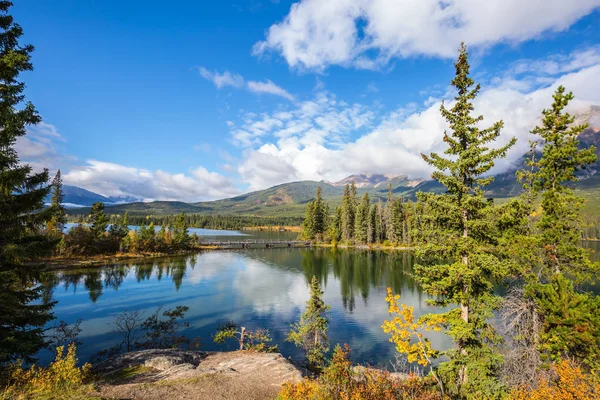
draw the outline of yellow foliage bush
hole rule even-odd
[[[405,379],[394,378],[387,372],[368,369],[355,370],[348,358],[349,349],[346,345],[343,349],[338,346],[329,365],[318,378],[306,378],[300,382],[284,384],[277,400],[392,400],[396,399],[417,400],[437,400],[441,398],[435,387],[435,383],[432,379],[413,376],[409,376]]]
[[[600,399],[600,380],[598,376],[584,373],[581,368],[566,360],[564,360],[552,366],[552,371],[556,377],[552,378],[541,378],[536,388],[531,388],[523,387],[513,391],[509,396],[510,400],[593,400]]]
[[[70,343],[66,352],[63,346],[57,347],[55,360],[45,369],[34,365],[24,370],[21,363],[13,364],[8,372],[8,380],[7,384],[0,393],[0,398],[15,399],[27,399],[31,398],[48,399],[59,399],[76,398],[86,390],[84,383],[90,376],[91,366],[88,362],[80,368],[77,367],[76,346]]]

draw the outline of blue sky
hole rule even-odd
[[[140,198],[195,201],[226,197],[292,180],[338,180],[354,172],[406,174],[415,179],[428,177],[430,171],[418,154],[443,149],[441,138],[445,125],[438,112],[441,101],[454,97],[448,87],[459,42],[469,45],[474,76],[484,85],[477,107],[489,123],[501,118],[507,123],[501,142],[517,135],[520,143],[496,169],[506,169],[527,147],[527,135],[556,85],[564,84],[577,95],[572,110],[579,112],[600,101],[600,0],[580,0],[573,4],[557,0],[489,0],[472,6],[467,0],[436,1],[352,0],[252,1],[97,2],[39,1],[18,2],[11,12],[25,30],[24,41],[35,45],[34,71],[24,75],[28,97],[43,115],[44,125],[32,128],[29,135],[17,144],[21,159],[37,168],[62,169],[66,182],[106,195],[126,195]]]

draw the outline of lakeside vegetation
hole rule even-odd
[[[563,110],[574,97],[561,86],[554,93],[552,106],[543,113],[542,124],[531,131],[540,140],[532,143],[527,168],[518,173],[525,189],[523,196],[500,205],[487,200],[482,189],[494,179],[485,175],[515,142],[493,148],[503,126],[501,120],[482,130],[472,103],[480,90],[469,74],[468,54],[464,45],[455,64],[456,75],[452,83],[458,93],[451,107],[440,109],[451,129],[443,135],[448,147],[443,154],[422,155],[435,169],[433,177],[448,189],[443,194],[419,193],[417,202],[407,203],[390,195],[388,203],[372,205],[367,193],[358,202],[355,185],[346,186],[342,203],[331,217],[320,191],[308,207],[302,233],[309,239],[360,244],[387,242],[415,245],[419,263],[415,268],[415,279],[430,297],[431,312],[415,319],[412,308],[400,303],[401,297],[390,288],[386,299],[390,318],[380,323],[398,352],[425,368],[402,379],[385,372],[354,369],[349,359],[350,348],[337,345],[330,360],[328,333],[330,317],[319,280],[313,275],[306,309],[297,323],[292,325],[287,339],[305,351],[307,368],[313,373],[301,382],[284,385],[280,399],[596,399],[600,393],[600,297],[583,288],[598,279],[599,263],[592,263],[580,243],[584,227],[581,215],[583,200],[566,184],[576,180],[575,171],[596,160],[595,149],[579,149],[577,135],[585,128]],[[19,45],[22,30],[7,13],[12,3],[0,0],[0,138],[0,395],[10,398],[84,398],[94,396],[89,365],[77,366],[76,339],[80,327],[61,327],[66,347],[57,345],[55,361],[45,368],[34,364],[37,351],[58,343],[48,340],[46,332],[55,302],[44,296],[44,275],[36,260],[54,254],[94,255],[122,251],[135,252],[191,249],[197,240],[188,230],[192,217],[181,213],[173,219],[163,219],[158,233],[153,220],[141,222],[139,231],[130,231],[127,213],[111,225],[102,203],[93,205],[86,223],[63,234],[66,215],[62,206],[60,171],[49,186],[48,170],[35,174],[29,165],[21,165],[14,147],[17,138],[26,135],[26,127],[42,121],[32,104],[25,101],[19,73],[33,69],[29,58],[34,47]],[[120,315],[113,321],[124,337],[116,352],[142,348],[173,348],[190,341],[180,334],[187,307],[179,306],[144,317],[138,314]],[[273,351],[268,332],[255,330],[245,337],[245,327],[235,324],[218,331],[213,340],[238,339],[241,348],[250,351]],[[447,350],[433,348],[424,333],[431,330],[445,332],[454,344]],[[509,295],[503,299],[495,292],[497,285],[507,286]],[[501,315],[504,332],[493,321],[494,315]],[[43,200],[52,191],[51,205],[44,209]],[[131,340],[134,332],[141,340]]]

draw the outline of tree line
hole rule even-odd
[[[192,228],[235,230],[240,230],[246,227],[273,227],[273,229],[286,226],[297,226],[301,224],[303,218],[297,217],[280,216],[276,217],[265,217],[241,215],[209,215],[187,214],[185,216],[186,224]],[[128,222],[133,225],[139,225],[152,223],[156,226],[164,225],[168,226],[174,222],[177,216],[173,215],[158,216],[154,215],[144,216],[135,216],[131,215]],[[118,220],[119,216],[115,215],[111,215],[111,220]]]
[[[341,204],[331,214],[329,204],[323,200],[321,187],[317,188],[314,200],[308,203],[305,216],[302,225],[302,237],[309,240],[314,240],[337,244],[339,243],[363,245],[369,244],[406,245],[413,243],[412,234],[412,228],[416,222],[415,215],[417,211],[414,203],[407,202],[402,198],[393,196],[391,184],[388,188],[387,200],[384,204],[380,199],[372,204],[369,196],[366,192],[361,199],[358,198],[356,184],[353,182],[345,186]]]

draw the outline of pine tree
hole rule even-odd
[[[33,174],[31,166],[21,164],[14,146],[18,138],[25,135],[27,126],[38,124],[42,120],[33,105],[25,100],[23,92],[26,85],[18,80],[20,72],[33,70],[30,58],[34,46],[18,44],[23,33],[22,29],[8,13],[11,3],[7,1],[0,1],[0,95],[0,319],[0,366],[18,358],[28,359],[45,345],[43,327],[52,318],[51,309],[55,303],[39,303],[43,288],[40,284],[40,266],[24,265],[25,261],[50,251],[52,243],[39,233],[50,217],[48,211],[41,211],[50,188],[44,186],[48,180],[48,170]]]
[[[377,213],[378,205],[374,204],[370,207],[368,216],[367,239],[368,244],[376,243],[377,241],[379,231]]]
[[[309,240],[313,240],[315,237],[315,203],[313,199],[306,205],[305,217],[302,224],[302,238]]]
[[[590,293],[577,293],[573,284],[593,281],[600,270],[600,263],[592,263],[585,249],[581,247],[583,228],[581,213],[584,202],[568,185],[578,180],[575,172],[596,161],[595,146],[581,150],[578,135],[586,129],[587,125],[574,125],[575,119],[563,110],[573,98],[572,93],[565,93],[565,87],[559,86],[553,96],[554,101],[551,108],[543,111],[542,125],[534,128],[531,133],[538,136],[540,140],[531,142],[531,151],[526,163],[527,169],[518,174],[528,192],[524,201],[530,208],[541,192],[541,213],[529,235],[528,246],[517,247],[517,254],[522,259],[535,261],[531,263],[519,263],[525,266],[523,273],[527,281],[525,292],[528,298],[534,300],[537,306],[537,312],[544,322],[541,332],[531,332],[532,336],[538,337],[542,357],[557,360],[563,357],[574,358],[585,363],[591,368],[600,368],[600,329],[597,316],[600,312],[600,297]],[[541,155],[536,152],[540,145],[542,149]]]
[[[394,243],[405,243],[404,238],[403,232],[404,220],[404,206],[402,198],[397,198],[392,200],[391,209],[390,234],[394,239]]]
[[[387,230],[386,226],[385,213],[381,198],[379,198],[377,205],[377,224],[376,237],[376,241],[382,243],[386,240],[386,234]]]
[[[466,395],[484,397],[500,392],[496,378],[501,358],[492,346],[500,339],[489,321],[500,300],[493,293],[494,284],[507,273],[507,265],[493,252],[496,241],[493,235],[494,226],[490,216],[493,206],[483,195],[483,188],[494,180],[484,175],[494,166],[494,160],[503,157],[516,140],[512,138],[507,145],[495,149],[487,147],[497,139],[503,126],[502,120],[485,129],[479,129],[483,116],[473,116],[473,101],[481,89],[469,75],[468,52],[463,44],[458,59],[455,64],[456,74],[451,83],[458,90],[453,107],[448,110],[443,104],[440,111],[449,124],[450,132],[444,132],[444,141],[448,146],[444,153],[447,157],[434,153],[422,157],[437,170],[431,176],[447,188],[446,194],[419,193],[419,200],[427,202],[430,212],[423,217],[431,220],[433,228],[424,234],[429,240],[421,245],[417,254],[428,260],[436,259],[440,262],[415,266],[416,277],[425,291],[436,298],[430,303],[446,307],[458,304],[460,308],[452,308],[441,315],[431,315],[430,318],[443,318],[448,333],[457,347],[444,353],[450,360],[440,366],[440,373],[455,396],[462,397]]]
[[[385,220],[385,224],[386,232],[385,230],[386,239],[394,243],[398,241],[393,227],[394,203],[395,203],[392,189],[392,185],[393,184],[389,183],[384,216]]]
[[[93,204],[88,218],[91,225],[90,229],[95,238],[101,238],[105,235],[109,222],[109,218],[104,212],[104,204],[101,202],[97,202]]]
[[[66,216],[66,210],[62,204],[63,198],[61,173],[60,170],[58,170],[51,184],[51,197],[49,209],[48,211],[51,216],[47,226],[48,233],[53,236],[58,236],[62,235],[65,225],[67,221]]]
[[[367,243],[368,235],[368,228],[370,209],[370,201],[368,193],[365,193],[360,203],[356,208],[355,221],[354,233],[354,237],[357,242],[362,244]]]
[[[575,119],[563,110],[573,98],[572,93],[565,93],[565,87],[559,86],[553,96],[554,100],[551,108],[543,111],[542,125],[533,129],[531,133],[541,139],[542,155],[536,162],[534,156],[538,142],[531,142],[532,152],[525,164],[533,171],[530,177],[531,189],[534,195],[541,193],[541,215],[535,226],[540,234],[541,245],[545,250],[543,266],[547,277],[555,273],[565,273],[578,279],[578,281],[589,280],[597,270],[590,261],[587,253],[580,245],[583,227],[581,216],[581,210],[584,204],[584,199],[575,195],[573,189],[567,186],[569,182],[577,181],[576,171],[596,161],[595,146],[580,150],[578,137],[589,125],[573,125]]]
[[[322,368],[325,364],[326,358],[326,354],[329,350],[329,340],[327,334],[329,323],[326,314],[331,307],[323,302],[322,298],[323,294],[319,282],[314,275],[311,280],[310,291],[310,298],[307,302],[307,306],[299,322],[292,325],[292,329],[288,334],[286,340],[293,343],[304,350],[309,366],[316,368]]]
[[[190,241],[188,226],[184,211],[180,211],[182,212],[177,216],[175,223],[173,227],[173,240],[174,244],[180,248],[184,249],[189,247]]]
[[[354,237],[354,233],[356,200],[356,189],[353,181],[352,185],[352,189],[349,185],[345,185],[341,208],[342,214],[342,228],[341,232],[343,240],[347,241],[351,241]]]
[[[322,190],[321,186],[318,186],[316,192],[314,202],[314,215],[313,213],[314,222],[313,226],[315,235],[321,235],[325,232],[326,228],[326,222],[327,216],[326,211],[326,207],[322,197]]]

